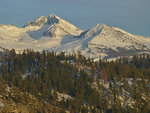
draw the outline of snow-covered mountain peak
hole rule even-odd
[[[74,36],[81,35],[79,34],[83,31],[79,29],[78,28],[67,21],[64,20],[54,14],[49,15],[51,16],[45,17],[47,16],[42,16],[33,22],[29,22],[24,28],[26,29],[27,33],[30,37],[34,39],[38,39],[43,38],[41,39],[48,38],[55,38],[60,39],[68,35],[76,35]]]
[[[130,56],[143,52],[149,52],[150,50],[150,38],[146,38],[141,36],[136,36],[118,28],[113,27],[103,24],[97,24],[88,30],[84,32],[72,24],[65,20],[59,17],[54,14],[51,15],[47,17],[46,16],[42,16],[34,21],[33,22],[29,22],[24,28],[19,28],[15,26],[11,25],[0,25],[0,46],[5,48],[12,49],[12,48],[18,51],[21,50],[29,48],[40,51],[44,49],[47,50],[51,50],[57,52],[63,51],[67,54],[77,53],[79,51],[88,58],[89,56],[92,58],[96,59],[100,57],[104,59],[111,58],[116,58],[122,56]]]
[[[52,18],[62,19],[60,17],[55,15],[56,14],[52,14],[47,17]]]
[[[59,23],[60,17],[56,16],[55,14],[51,14],[51,15],[47,17],[48,21],[47,23],[50,25],[55,23]]]
[[[40,17],[36,20],[34,21],[36,22],[39,23],[37,22],[46,23],[47,21],[47,17],[46,16],[42,16]]]
[[[23,26],[26,27],[28,27],[31,26],[29,27],[34,26],[39,26],[40,27],[46,24],[51,25],[51,24],[58,23],[61,18],[55,15],[56,14],[51,14],[50,16],[46,17],[47,16],[42,16],[35,20],[36,21],[31,22],[27,22],[27,24]]]
[[[67,35],[73,35],[77,36],[81,34],[82,30],[81,30],[72,24],[65,20],[60,18],[60,17],[57,16],[53,14],[47,17],[48,21],[47,19],[47,24],[50,25],[48,29],[44,32],[44,36],[53,37],[54,39],[54,37],[56,38],[63,37]]]
[[[25,27],[38,26],[42,26],[47,23],[47,19],[48,21],[47,17],[43,16],[40,17],[33,22],[27,22],[26,25],[23,26]]]

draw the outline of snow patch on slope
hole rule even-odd
[[[16,26],[8,25],[2,25],[4,26],[0,26],[0,42],[14,42],[20,40],[18,39],[22,39],[20,38],[24,35],[25,31],[23,28],[17,28]]]

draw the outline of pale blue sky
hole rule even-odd
[[[17,26],[21,27],[28,21],[33,21],[39,17],[42,16],[47,16],[53,13],[68,21],[72,23],[78,27],[84,30],[86,30],[94,25],[98,23],[102,23],[121,28],[129,32],[134,34],[146,36],[150,36],[150,0],[0,0],[0,24],[13,24]]]

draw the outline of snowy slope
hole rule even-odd
[[[96,60],[100,57],[104,59],[113,59],[122,56],[130,56],[144,52],[150,53],[150,38],[146,37],[139,36],[133,35],[121,29],[105,25],[106,24],[98,24],[94,26],[90,29],[86,31],[83,31],[76,27],[70,23],[53,14],[47,17],[43,16],[42,16],[33,22],[28,22],[23,28],[19,28],[15,26],[11,25],[0,25],[0,46],[6,48],[10,49],[14,48],[17,52],[30,48],[35,50],[38,51],[45,50],[54,51],[58,53],[62,51],[63,51],[67,54],[73,54],[78,52],[79,51],[88,58],[89,56],[94,59]]]
[[[82,51],[80,52],[87,57],[89,57],[89,56],[95,59],[96,60],[100,57],[104,59],[113,59],[122,56],[131,56],[138,53],[145,52],[149,52],[150,50],[150,38],[147,38],[133,35],[117,28],[112,27],[102,24],[97,24],[97,25],[93,27],[87,31],[83,32],[80,36],[68,39],[66,39],[71,41],[54,48],[49,49],[57,52],[62,51],[63,51],[68,54],[77,53],[78,51]]]
[[[28,30],[29,29],[31,30],[27,32],[30,36],[30,37],[35,38],[47,37],[56,38],[61,38],[68,35],[78,35],[83,31],[79,29],[70,23],[53,14],[47,17],[41,16],[43,17],[41,17],[34,21],[36,22],[32,22],[29,24],[25,25],[25,27],[24,28]]]
[[[19,28],[15,26],[11,25],[0,25],[0,46],[4,47],[5,48],[11,49],[13,48],[19,51],[23,49],[27,49],[29,48],[40,51],[44,49],[47,49],[54,46],[60,45],[62,38],[68,36],[75,36],[80,35],[80,34],[82,31],[70,23],[53,14],[49,16],[48,17],[42,16],[33,22],[28,22],[23,28]]]
[[[0,48],[0,52],[3,52],[4,50],[1,46]]]
[[[17,41],[21,38],[25,31],[23,28],[17,28],[16,26],[10,25],[0,25],[0,42],[13,42]]]

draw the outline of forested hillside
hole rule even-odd
[[[0,75],[2,79],[6,81],[9,87],[15,86],[22,92],[31,94],[35,96],[39,101],[45,103],[55,106],[61,110],[61,112],[80,113],[78,112],[85,113],[89,112],[94,113],[121,113],[149,113],[150,111],[150,55],[144,54],[127,58],[123,57],[115,61],[105,61],[99,60],[98,62],[94,62],[91,58],[86,59],[79,51],[78,54],[64,56],[66,55],[63,52],[57,55],[53,52],[49,52],[43,51],[42,53],[36,52],[32,50],[25,50],[20,54],[16,54],[15,50],[11,50],[7,56],[1,61],[0,66]]]

